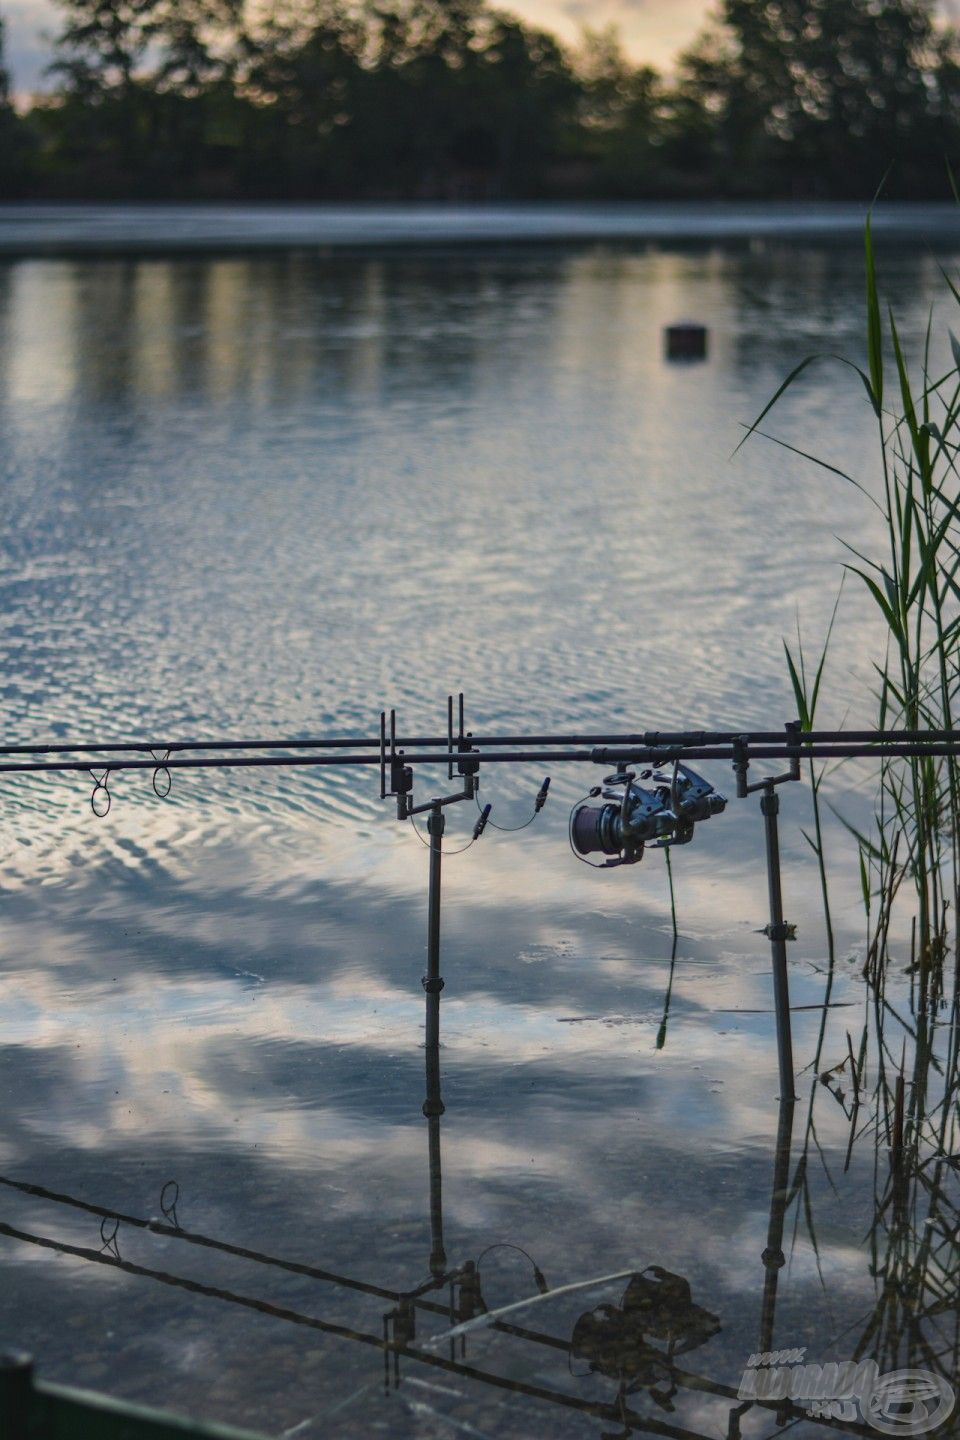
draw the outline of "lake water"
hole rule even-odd
[[[887,1323],[897,1264],[921,1299],[925,1282],[883,1205],[883,1139],[816,1077],[845,1058],[875,1012],[859,976],[865,940],[855,845],[832,819],[828,836],[838,959],[827,1008],[797,1009],[798,1103],[787,1172],[776,1168],[778,1112],[762,832],[756,799],[734,802],[673,857],[679,940],[661,853],[637,868],[590,875],[566,845],[570,805],[600,778],[588,766],[555,773],[543,815],[514,836],[493,831],[444,868],[441,1084],[445,1113],[425,1118],[426,851],[366,772],[177,772],[167,800],[154,796],[147,775],[117,775],[106,819],[96,819],[88,776],[4,776],[2,968],[0,968],[0,1341],[32,1350],[43,1377],[260,1429],[266,1436],[733,1435],[735,1394],[751,1352],[807,1346],[808,1361],[877,1357],[882,1371],[916,1359]],[[4,741],[374,734],[381,706],[396,706],[402,731],[443,730],[448,692],[462,689],[476,731],[777,727],[793,715],[781,637],[819,646],[841,580],[841,536],[866,549],[879,542],[864,496],[790,451],[758,437],[733,452],[785,374],[810,352],[863,353],[863,267],[851,214],[746,211],[698,230],[688,211],[658,230],[582,217],[393,249],[356,211],[334,237],[292,211],[278,221],[33,210],[0,212],[0,492]],[[876,486],[873,416],[857,378],[829,361],[810,370],[764,428]],[[935,305],[934,363],[949,356],[944,267],[957,267],[953,220],[889,212],[880,266],[911,359]],[[782,797],[787,916],[796,1007],[822,1007],[829,978],[805,788]],[[820,720],[869,720],[882,637],[849,583],[838,620]],[[503,826],[525,821],[543,770],[483,776]],[[527,1302],[467,1336],[441,1339],[464,1311],[464,1267],[476,1261],[487,1309]],[[664,360],[662,327],[682,318],[709,326],[709,354],[699,365]],[[850,766],[831,778],[829,796],[848,819],[868,817],[876,775]],[[166,1213],[188,1232],[311,1268],[309,1274],[123,1222]],[[425,1285],[395,1386],[383,1317]],[[647,1320],[625,1349],[614,1311],[633,1273]],[[889,1053],[911,1032],[909,986],[891,977]],[[737,1421],[744,1436],[773,1436],[786,1417],[750,1407]],[[956,1294],[956,1247],[938,1261],[937,1285]],[[449,848],[468,840],[473,817],[452,808]],[[792,1435],[835,1433],[815,1419],[793,1421]]]

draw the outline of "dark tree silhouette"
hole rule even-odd
[[[682,59],[678,89],[679,130],[699,131],[701,164],[706,159],[718,187],[728,192],[820,194],[869,193],[890,166],[895,166],[899,185],[909,191],[944,173],[944,154],[952,137],[943,123],[942,84],[955,37],[935,29],[930,5],[923,0],[723,0],[719,20]]]
[[[23,124],[4,103],[0,123],[21,139],[7,148],[36,194],[139,196],[237,196],[479,199],[524,196],[869,196],[892,165],[891,190],[900,197],[944,194],[945,165],[960,137],[960,72],[956,36],[934,23],[932,0],[721,0],[716,17],[680,61],[674,83],[627,59],[614,31],[586,32],[578,52],[570,53],[553,37],[480,0],[279,0],[265,8],[246,0],[57,0],[65,18],[52,67],[56,92],[36,102]]]
[[[3,19],[0,15],[0,198],[18,196],[29,188],[32,179],[33,159],[29,132],[14,110],[11,97],[10,77],[5,64],[5,32]]]

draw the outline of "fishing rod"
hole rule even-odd
[[[236,752],[240,751],[335,750],[369,751],[380,746],[377,737],[343,736],[319,736],[294,738],[141,740],[61,741],[0,746],[0,756],[95,754],[105,753],[150,755],[161,750],[169,755],[199,751]],[[647,731],[635,733],[593,733],[469,735],[471,747],[480,750],[492,747],[558,747],[633,746],[659,751],[663,747],[716,749],[742,740],[750,746],[772,746],[782,754],[783,730],[733,730],[729,731]],[[804,752],[832,745],[865,746],[864,754],[874,754],[878,745],[902,745],[918,743],[926,747],[939,742],[956,745],[960,740],[960,730],[813,730],[801,732],[797,742]],[[395,737],[396,746],[406,749],[438,749],[449,744],[450,736],[417,736]]]
[[[668,764],[676,759],[735,762],[738,756],[737,746],[686,746],[676,743],[668,745],[623,747],[597,746],[587,749],[494,751],[473,756],[481,764],[516,764],[549,763],[574,764]],[[380,766],[381,756],[375,753],[214,756],[175,758],[172,752],[163,758],[126,758],[125,753],[111,754],[97,764],[112,771],[166,769],[217,769]],[[757,760],[790,759],[799,752],[803,758],[822,759],[960,757],[960,731],[955,741],[887,743],[880,736],[874,744],[854,743],[775,745],[747,745],[750,758]],[[0,773],[17,774],[45,772],[61,773],[90,771],[90,762],[77,760],[0,760]],[[448,763],[449,751],[410,754],[398,749],[407,765],[440,765]]]
[[[783,919],[777,787],[801,778],[801,761],[960,759],[960,730],[802,730],[799,721],[790,721],[779,730],[691,730],[591,733],[477,735],[465,726],[464,695],[447,696],[446,735],[399,735],[395,708],[381,711],[376,738],[335,736],[265,740],[222,739],[157,741],[82,740],[0,746],[0,775],[89,773],[95,784],[89,803],[101,819],[111,809],[110,779],[116,772],[151,770],[153,790],[161,800],[171,792],[173,770],[376,768],[381,799],[395,798],[397,818],[416,826],[416,816],[426,815],[427,838],[416,832],[429,850],[427,972],[422,982],[428,998],[426,1043],[438,1043],[439,997],[445,983],[439,972],[441,858],[446,806],[475,800],[480,813],[465,851],[480,838],[486,828],[523,829],[541,812],[549,795],[550,775],[543,778],[530,819],[517,826],[498,826],[478,797],[482,767],[509,765],[601,765],[611,772],[570,810],[568,845],[577,859],[599,870],[637,864],[648,850],[689,844],[699,824],[723,812],[728,800],[689,763],[731,763],[739,799],[762,791],[770,919],[765,931],[771,943],[781,1100],[795,1098],[786,951],[795,929]],[[448,780],[459,779],[459,788],[415,805],[413,796],[416,768],[446,765]],[[752,762],[786,762],[786,770],[751,781],[748,774]]]

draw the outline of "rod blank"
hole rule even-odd
[[[84,754],[136,754],[150,757],[159,752],[174,754],[201,751],[235,752],[240,751],[309,751],[332,750],[362,751],[379,749],[380,737],[327,737],[293,738],[145,740],[126,741],[114,740],[49,742],[0,746],[0,757]],[[742,739],[753,753],[755,746],[784,745],[784,730],[757,731],[651,731],[628,733],[513,734],[469,737],[472,750],[508,747],[552,747],[613,746],[655,748],[664,746],[713,750]],[[871,753],[878,744],[947,743],[960,744],[960,730],[826,731],[799,732],[791,743],[806,752],[828,744],[869,746]],[[444,751],[444,762],[449,763],[449,736],[418,736],[402,737],[391,735],[396,748]],[[777,755],[790,753],[785,749],[779,749]]]
[[[727,743],[685,744],[674,741],[663,745],[605,745],[574,749],[544,749],[492,750],[472,757],[483,764],[550,763],[644,764],[659,766],[678,760],[722,761],[731,762],[741,754]],[[220,755],[140,758],[149,747],[131,746],[111,752],[97,750],[96,769],[103,771],[174,769],[224,769],[382,765],[380,750],[364,753],[236,755],[232,744]],[[856,741],[841,743],[829,739],[824,743],[801,736],[801,753],[813,759],[960,756],[960,732],[942,732],[951,739],[902,739],[878,732],[871,743]],[[26,759],[0,760],[0,773],[91,772],[90,763],[81,759]],[[749,760],[795,760],[798,741],[780,738],[778,742],[749,745]],[[450,758],[447,749],[407,752],[403,758],[407,765],[428,764],[447,766]],[[60,754],[78,754],[83,747],[64,747]],[[20,750],[0,749],[0,755],[21,754]],[[559,739],[546,737],[540,744],[560,744]],[[400,742],[404,748],[411,743],[438,744],[434,741]],[[139,758],[128,758],[132,750]],[[213,743],[199,748],[214,748]]]

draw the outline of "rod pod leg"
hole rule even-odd
[[[442,838],[445,826],[445,817],[439,802],[434,802],[429,813],[427,827],[430,840],[429,859],[427,972],[422,981],[426,996],[425,1042],[428,1052],[439,1046],[439,1019],[440,997],[444,982],[440,975],[440,923]]]

